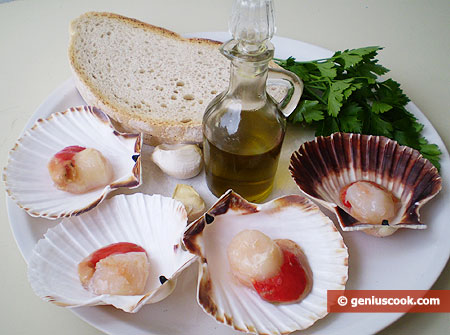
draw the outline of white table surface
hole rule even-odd
[[[332,50],[341,50],[372,45],[385,46],[379,57],[381,64],[391,69],[390,76],[401,83],[404,91],[426,115],[438,132],[449,149],[450,142],[449,98],[450,94],[450,2],[446,0],[276,0],[275,5],[276,13],[277,35],[300,40]],[[87,11],[109,11],[132,17],[182,33],[205,31],[226,31],[232,0],[192,0],[188,1],[162,0],[106,0],[46,1],[15,0],[0,4],[0,148],[1,167],[5,166],[8,152],[15,142],[27,121],[41,102],[70,75],[67,57],[68,27],[70,20]],[[26,277],[26,265],[15,243],[7,218],[4,186],[2,182],[0,193],[0,252],[2,259],[0,318],[0,334],[101,334],[98,330],[85,323],[68,310],[42,301],[32,292]],[[384,330],[380,334],[448,334],[450,329],[450,314],[408,314]],[[448,263],[433,289],[450,289],[450,267]]]

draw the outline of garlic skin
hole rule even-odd
[[[181,202],[185,207],[188,217],[188,222],[192,222],[199,217],[205,212],[206,208],[206,204],[200,196],[195,190],[194,188],[188,185],[184,184],[178,184],[175,189],[172,198]]]
[[[166,144],[156,146],[152,154],[152,160],[162,171],[168,175],[178,179],[188,179],[194,177],[200,173],[203,162],[201,149],[197,145],[189,144],[174,144],[172,145]]]

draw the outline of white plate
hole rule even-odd
[[[450,229],[448,222],[450,215],[450,197],[449,193],[450,167],[449,155],[440,137],[425,117],[414,104],[409,103],[408,108],[425,126],[424,134],[432,143],[437,143],[443,152],[441,173],[443,180],[443,188],[439,195],[424,207],[421,212],[423,221],[427,223],[429,228],[425,230],[401,230],[392,236],[384,239],[372,237],[360,232],[346,232],[342,234],[350,252],[348,289],[429,289],[438,277],[450,256],[450,244],[448,240]],[[199,308],[196,301],[196,287],[197,265],[195,264],[180,276],[177,287],[172,295],[161,302],[143,307],[137,314],[128,314],[110,307],[87,307],[73,310],[79,317],[105,333],[114,334],[184,334],[210,334],[223,335],[241,333],[216,322]],[[319,321],[312,327],[302,332],[302,334],[318,333],[323,334],[373,334],[387,326],[399,318],[401,313],[349,313],[345,314],[332,314]],[[25,259],[29,259],[32,249],[49,227],[53,227],[57,223],[43,219],[33,218],[20,209],[8,198],[7,205],[11,227],[17,243]],[[303,141],[313,139],[313,134],[298,127],[290,127],[286,136],[274,189],[269,200],[284,194],[301,193],[291,178],[287,169],[291,153],[298,148]],[[30,127],[37,118],[45,117],[54,112],[85,103],[77,92],[72,79],[70,79],[52,93],[36,111],[25,127]],[[276,57],[285,58],[292,56],[302,60],[308,60],[332,56],[330,51],[302,42],[277,37],[273,39],[276,49]],[[147,155],[143,162],[143,186],[133,191],[128,192],[159,193],[170,197],[177,182],[161,174],[152,164]],[[204,198],[209,206],[217,199],[208,191],[202,174],[187,182],[195,187]],[[225,33],[198,33],[189,35],[224,41],[230,36]],[[334,220],[334,215],[330,212],[324,211]],[[152,148],[144,148],[144,152]]]

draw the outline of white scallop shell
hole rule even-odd
[[[17,204],[32,216],[56,219],[80,214],[89,210],[98,205],[111,191],[120,187],[138,187],[141,183],[141,162],[140,155],[142,144],[141,134],[127,134],[117,132],[113,127],[108,117],[96,107],[82,106],[55,113],[46,119],[40,119],[18,139],[14,147],[10,152],[7,166],[4,170],[3,177],[7,193]],[[113,169],[114,176],[112,184],[81,194],[74,194],[60,190],[54,186],[46,166],[54,154],[66,147],[76,145],[94,148],[100,151],[110,163]]]
[[[187,216],[183,205],[176,200],[158,195],[153,196],[137,193],[132,195],[119,195],[105,201],[95,209],[80,216],[68,218],[49,230],[34,248],[28,267],[28,275],[31,286],[37,295],[43,299],[65,307],[71,307],[101,305],[112,305],[127,312],[137,312],[145,303],[152,303],[162,300],[172,292],[176,284],[176,278],[196,257],[181,248],[181,238],[187,222]],[[83,288],[79,279],[77,267],[82,260],[93,252],[105,246],[119,242],[132,242],[144,248],[149,258],[150,273],[146,287],[145,294],[132,296],[96,295]]]
[[[348,276],[348,256],[347,249],[340,234],[330,219],[323,214],[310,200],[298,195],[292,195],[279,198],[261,205],[249,203],[231,190],[224,194],[212,208],[201,218],[191,224],[186,230],[183,240],[188,250],[199,256],[200,261],[197,300],[201,307],[218,321],[241,331],[263,334],[283,334],[310,327],[313,323],[327,314],[327,290],[343,290]],[[240,284],[231,274],[226,251],[229,243],[236,234],[245,229],[257,229],[273,239],[289,239],[297,243],[303,250],[307,258],[313,274],[313,283],[312,290],[301,302],[288,304],[274,304],[264,301],[254,290]]]

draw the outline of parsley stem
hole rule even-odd
[[[319,80],[313,80],[307,82],[309,83],[318,83],[329,82],[327,80],[323,79]]]
[[[306,91],[311,95],[321,102],[322,104],[327,105],[329,104],[326,102],[312,90],[311,91],[310,87],[305,85],[304,87],[305,91]]]
[[[325,90],[326,88],[323,86],[309,85],[307,86],[310,88],[312,88],[321,90]]]
[[[295,60],[295,63],[301,64],[318,63],[322,62],[323,61],[333,60],[335,58],[331,57],[330,58],[314,59],[316,60],[308,61],[301,61]],[[273,58],[274,61],[279,62],[284,62],[286,61],[281,59],[275,58]]]

